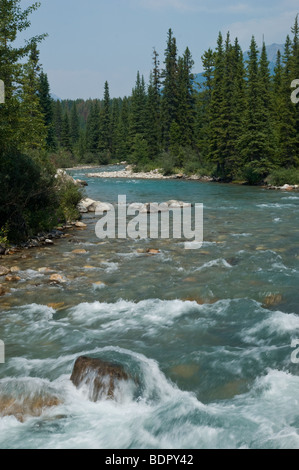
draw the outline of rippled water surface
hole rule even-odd
[[[1,260],[1,264],[18,267],[21,281],[9,284],[1,281],[12,292],[0,298],[0,337],[6,344],[6,363],[0,366],[0,398],[11,396],[22,405],[31,396],[55,396],[60,404],[43,410],[41,416],[28,418],[21,422],[12,416],[0,417],[0,448],[299,448],[299,416],[298,405],[299,365],[291,363],[291,341],[299,337],[299,223],[299,193],[269,191],[265,189],[186,181],[90,179],[86,194],[93,199],[116,203],[118,195],[127,195],[127,202],[161,202],[173,199],[204,204],[204,244],[200,250],[185,250],[183,240],[98,240],[94,231],[97,220],[93,213],[82,216],[88,229],[70,229],[65,238],[48,247],[16,254]],[[139,382],[129,382],[120,389],[115,400],[104,399],[96,403],[89,402],[84,389],[77,390],[69,380],[75,359],[82,354],[100,358],[120,364]],[[65,277],[65,284],[52,284],[49,277],[54,273]],[[160,249],[160,254],[150,256],[136,251],[149,248]],[[85,179],[86,170],[77,170],[72,175]],[[86,250],[81,254],[72,253],[76,249]]]

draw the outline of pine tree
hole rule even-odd
[[[71,137],[70,128],[70,124],[69,117],[67,111],[65,111],[62,121],[61,140],[61,146],[66,150],[70,152],[72,151]]]
[[[53,100],[50,93],[50,88],[47,74],[41,71],[39,78],[39,87],[38,92],[41,108],[44,118],[44,122],[47,130],[46,143],[48,149],[55,149],[56,147],[55,134],[54,121],[53,104]]]
[[[110,100],[109,85],[106,80],[104,88],[104,101],[103,106],[100,113],[99,132],[99,142],[98,147],[100,152],[106,151],[111,152],[111,119]]]
[[[211,48],[203,54],[202,58],[204,73],[203,71],[204,83],[200,87],[200,89],[196,99],[196,111],[195,134],[196,144],[201,154],[205,158],[207,158],[209,151],[209,145],[208,132],[210,128],[210,124],[211,118],[210,113],[212,92],[214,75],[215,55]]]
[[[168,150],[170,145],[170,130],[172,123],[177,122],[178,114],[178,100],[177,77],[177,49],[176,40],[173,36],[173,32],[169,28],[168,34],[167,47],[165,51],[165,58],[164,63],[165,67],[162,73],[163,82],[162,101],[162,137],[165,150]]]
[[[143,78],[138,71],[137,73],[136,84],[134,89],[132,90],[132,94],[130,106],[129,119],[129,132],[130,146],[132,151],[133,149],[135,138],[137,134],[144,137],[146,133],[146,102],[147,98],[146,96],[144,76]]]
[[[294,79],[298,79],[299,77],[299,30],[298,15],[297,13],[295,20],[294,25],[291,30],[294,36],[293,38],[292,47],[292,64],[291,66]]]
[[[128,98],[124,97],[122,101],[121,108],[118,121],[116,132],[116,143],[115,158],[119,160],[119,161],[127,159],[129,152],[130,145],[129,144],[129,111]]]
[[[149,155],[150,159],[154,159],[160,153],[161,147],[161,95],[160,90],[161,86],[158,54],[154,48],[153,57],[153,65],[154,65],[152,73],[150,74],[150,78],[147,93],[146,120],[147,118],[146,127],[146,134],[147,138]]]
[[[238,175],[243,163],[238,150],[238,140],[243,131],[244,114],[245,92],[245,71],[244,66],[243,53],[236,37],[232,52],[232,61],[233,83],[230,112],[230,153],[227,164],[229,168],[229,173],[232,178]]]
[[[61,145],[62,127],[63,116],[62,113],[62,105],[60,100],[57,100],[53,105],[54,126],[55,134],[57,142],[59,146]]]
[[[77,107],[76,102],[74,102],[71,109],[70,122],[70,131],[71,141],[73,148],[74,148],[78,142],[80,133],[79,116],[78,118]]]
[[[225,130],[223,122],[225,110],[224,95],[223,90],[225,67],[225,58],[223,44],[223,38],[221,33],[218,34],[217,46],[215,54],[215,66],[211,98],[210,111],[210,125],[208,133],[209,133],[209,152],[208,157],[210,161],[217,164],[217,168],[218,174],[224,176],[225,174],[225,162],[224,149],[225,145],[224,136]]]
[[[19,140],[19,150],[41,150],[45,148],[46,144],[47,131],[39,97],[39,73],[40,69],[39,60],[39,52],[35,43],[31,45],[32,47],[28,62],[23,67],[22,87],[21,96],[19,129],[17,133],[17,140]]]
[[[194,134],[195,112],[195,97],[193,85],[194,77],[192,70],[194,63],[189,48],[186,48],[185,52],[182,58],[180,57],[178,61],[178,80],[177,78],[178,86],[178,112],[177,121],[179,128],[179,134],[180,146],[185,147],[192,147],[194,143]]]
[[[40,5],[39,3],[35,3],[24,10],[21,9],[20,0],[0,0],[0,76],[5,85],[5,106],[0,106],[0,151],[5,152],[10,149],[14,149],[20,145],[18,138],[22,138],[23,133],[20,127],[20,94],[22,83],[24,76],[21,64],[31,53],[33,47],[44,39],[46,35],[40,35],[28,40],[25,45],[17,47],[16,42],[19,34],[29,28],[30,24],[29,16],[33,11],[37,10]],[[27,136],[28,140],[31,137]]]
[[[97,100],[95,103],[91,103],[90,111],[87,119],[86,130],[86,146],[87,152],[91,154],[95,157],[97,157],[98,153],[99,142],[100,136],[100,131],[99,127],[100,123],[100,113],[99,104]]]
[[[118,132],[117,134],[120,112],[121,100],[119,99],[114,98],[112,101],[111,110],[111,126],[110,124],[111,132],[111,136],[109,153],[110,153],[112,158],[115,158],[117,152],[118,142]]]
[[[273,167],[273,155],[274,149],[273,136],[271,129],[269,106],[266,102],[264,95],[269,79],[268,65],[265,47],[263,47],[262,55],[259,64],[257,45],[254,36],[251,42],[248,65],[247,74],[246,110],[244,116],[244,128],[243,133],[239,140],[239,147],[245,170],[245,175],[250,183],[256,183],[263,179]]]
[[[290,98],[291,90],[290,86],[293,78],[292,73],[293,58],[292,55],[292,44],[289,36],[287,36],[284,50],[283,61],[282,85],[281,96],[282,101],[281,106],[281,112],[278,127],[279,149],[279,157],[280,165],[289,168],[298,165],[298,154],[296,126],[296,108]]]

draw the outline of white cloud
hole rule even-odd
[[[252,35],[254,35],[258,44],[261,45],[264,34],[266,44],[277,43],[284,43],[287,34],[291,32],[291,26],[293,25],[296,13],[293,9],[279,14],[277,16],[256,18],[245,21],[233,23],[223,27],[223,32],[230,31],[232,38],[237,37],[244,49],[249,48]]]
[[[229,3],[222,0],[213,0],[213,2],[206,0],[133,0],[133,4],[148,9],[154,10],[171,9],[179,11],[192,12],[203,12],[215,14],[224,13],[240,14],[241,13],[246,14],[251,13],[257,10],[257,7],[238,1],[233,1]]]

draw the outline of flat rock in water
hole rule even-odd
[[[17,273],[21,270],[20,267],[16,266],[12,267],[11,266],[10,272],[13,273]]]
[[[76,249],[71,252],[74,254],[85,254],[88,252],[84,249]]]
[[[116,386],[121,381],[128,381],[130,377],[128,375],[120,365],[113,364],[102,360],[81,356],[76,360],[71,377],[72,382],[78,389],[82,386],[87,385],[89,389],[89,399],[95,402],[104,397],[113,399]]]
[[[8,273],[9,275],[10,269],[6,268],[8,267],[0,266],[0,276],[6,276]]]
[[[75,224],[76,227],[79,228],[87,228],[87,225],[85,223],[77,221]]]
[[[8,282],[19,282],[21,279],[21,277],[14,275],[8,275],[5,277],[5,281]]]
[[[66,283],[67,281],[64,277],[58,274],[54,274],[50,276],[50,280],[51,282],[60,283]]]

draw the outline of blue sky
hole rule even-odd
[[[201,57],[206,48],[215,47],[218,32],[231,32],[232,37],[238,36],[243,49],[247,50],[253,33],[260,45],[264,33],[266,44],[283,43],[298,12],[298,0],[240,0],[58,0],[41,0],[41,8],[31,16],[31,28],[27,31],[26,37],[45,32],[50,35],[41,45],[41,60],[44,69],[48,74],[52,92],[61,98],[73,99],[77,98],[102,97],[105,79],[109,82],[111,96],[116,97],[130,94],[135,82],[137,69],[144,75],[147,81],[152,65],[152,51],[154,46],[159,51],[161,62],[166,44],[167,31],[171,27],[177,40],[180,54],[188,45],[195,61],[194,72],[201,72]],[[21,6],[25,7],[33,2],[28,0],[21,0]]]

